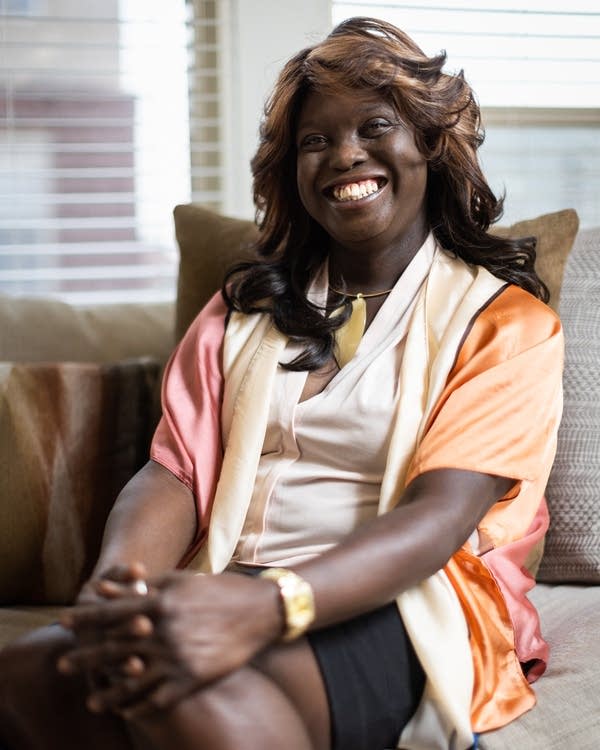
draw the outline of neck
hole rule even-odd
[[[363,294],[376,293],[391,289],[414,257],[426,239],[428,231],[424,230],[410,237],[406,237],[393,245],[378,249],[374,243],[362,243],[355,247],[332,242],[329,257],[329,281],[331,286],[337,289],[345,288],[349,294]]]

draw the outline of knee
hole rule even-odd
[[[251,670],[243,668],[220,679],[198,688],[189,690],[185,695],[180,695],[174,700],[166,684],[159,688],[151,697],[147,695],[144,710],[130,718],[133,724],[139,727],[165,730],[184,725],[198,722],[204,727],[234,726],[239,723],[244,724],[244,713],[251,712],[251,707],[258,710],[260,701],[260,697],[254,685],[252,690],[248,690],[248,675]]]
[[[68,632],[57,626],[52,626],[31,633],[24,636],[0,650],[0,673],[2,677],[0,684],[0,706],[2,711],[18,711],[24,705],[30,705],[39,697],[52,696],[61,678],[56,668],[56,663],[60,655],[69,648],[72,642],[72,637]]]

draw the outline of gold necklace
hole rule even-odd
[[[335,344],[335,358],[340,369],[344,367],[354,356],[364,334],[366,323],[366,306],[365,299],[388,295],[393,289],[372,293],[349,293],[340,291],[330,286],[330,290],[339,295],[352,298],[352,312],[347,321],[334,332]],[[331,313],[330,317],[338,315],[345,309],[343,304]]]
[[[329,286],[329,290],[339,295],[348,297],[357,298],[372,298],[385,295],[390,293],[394,288],[383,291],[377,292],[364,294],[360,292],[356,293],[352,293],[341,291]]]

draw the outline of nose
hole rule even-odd
[[[330,161],[330,166],[335,169],[341,171],[347,171],[364,162],[367,158],[367,154],[359,138],[356,135],[350,136],[341,137],[332,144],[329,149]]]

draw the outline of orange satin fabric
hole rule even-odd
[[[512,542],[525,539],[540,507],[555,451],[556,437],[562,402],[561,384],[563,344],[560,322],[548,307],[517,287],[508,286],[475,319],[461,347],[441,398],[432,413],[425,434],[412,462],[407,482],[426,471],[439,468],[458,468],[512,478],[516,481],[513,489],[490,509],[479,525],[480,538],[498,553]],[[535,616],[531,608],[514,604],[511,612],[496,580],[483,558],[473,554],[468,543],[448,563],[446,571],[459,597],[469,626],[475,674],[472,714],[473,730],[479,733],[504,725],[534,705],[535,697],[521,669],[515,643],[514,618]],[[528,575],[517,566],[512,576]],[[525,589],[522,582],[515,579],[515,589]]]

